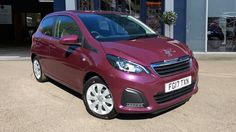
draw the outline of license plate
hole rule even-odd
[[[187,86],[191,84],[192,82],[191,83],[192,79],[191,76],[189,76],[175,81],[170,82],[165,84],[165,93],[166,93],[180,89]]]

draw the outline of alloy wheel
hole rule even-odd
[[[97,114],[101,115],[105,115],[110,113],[113,109],[114,105],[111,93],[109,89],[103,84],[99,83],[94,83],[96,84],[92,84],[88,89],[86,95],[86,99],[89,107],[91,111],[92,111]]]
[[[38,79],[40,79],[42,74],[41,71],[41,67],[37,59],[35,59],[33,63],[33,68],[35,77]]]

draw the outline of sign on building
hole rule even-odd
[[[0,24],[12,24],[12,10],[11,5],[0,5]]]

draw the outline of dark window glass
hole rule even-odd
[[[54,19],[55,21],[54,17],[49,17],[45,19],[44,19],[42,23],[40,25],[40,29],[41,33],[45,34],[43,35],[53,36],[53,32],[51,31],[53,31]]]
[[[57,23],[57,27],[55,37],[59,38],[70,35],[78,35],[79,37],[80,42],[81,42],[81,38],[82,38],[78,25],[76,23],[71,17],[67,16],[60,16],[58,19]]]
[[[104,14],[79,14],[79,17],[82,21],[92,36],[99,41],[117,41],[121,40],[134,39],[148,37],[155,37],[156,33],[147,26],[137,19],[133,17],[128,15]]]

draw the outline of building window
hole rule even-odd
[[[236,6],[236,1],[234,0],[228,0],[227,2],[220,0],[209,0],[209,7],[208,22],[208,26],[207,37],[208,35],[207,50],[210,52],[236,52]]]
[[[81,38],[79,38],[80,42],[82,40],[81,36],[82,36],[78,26],[76,23],[71,17],[67,16],[59,16],[57,22],[57,26],[56,31],[54,36],[58,38],[60,38],[70,35],[77,35]]]
[[[161,33],[161,21],[162,7],[161,9],[162,5],[162,1],[161,3],[162,0],[149,0],[146,2],[147,8],[147,17],[146,24],[153,29],[153,30],[158,32]]]
[[[100,4],[101,10],[108,11],[114,11],[123,12],[131,15],[139,19],[140,17],[140,8],[141,0],[101,0],[101,2]],[[162,11],[162,0],[147,0],[146,2],[147,10],[144,10],[147,12],[146,23],[147,25],[153,29],[153,30],[158,32],[161,33],[161,23],[160,18]]]
[[[108,11],[113,11],[124,12],[129,14],[137,18],[141,17],[140,16],[140,0],[101,0],[101,10]]]
[[[39,31],[43,34],[49,36],[53,36],[53,24],[54,26],[55,17],[48,17],[44,19],[41,23],[39,27]]]

